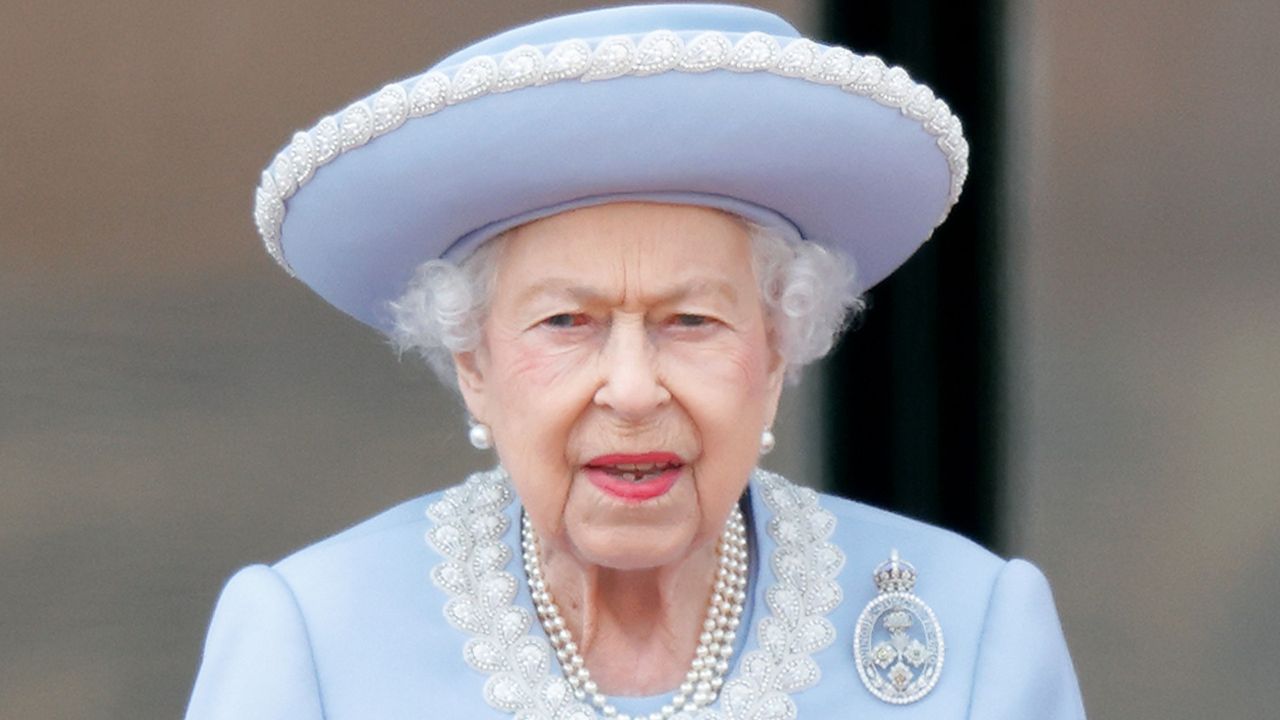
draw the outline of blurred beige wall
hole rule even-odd
[[[374,334],[330,309],[278,270],[261,250],[250,217],[258,172],[293,131],[398,77],[414,74],[454,48],[514,24],[597,3],[520,0],[457,0],[192,3],[154,0],[100,3],[19,0],[0,4],[0,100],[5,108],[0,152],[0,720],[179,717],[185,705],[212,605],[223,580],[239,566],[275,559],[408,497],[454,482],[490,460],[467,446],[462,414],[447,393],[413,362],[400,363]],[[802,405],[811,383],[790,397],[773,466],[803,476],[818,456],[804,441],[817,436]],[[810,30],[816,14],[807,0],[761,2]]]
[[[1014,5],[1011,207],[1015,208],[1011,238],[1010,397],[1015,400],[1010,447],[1015,547],[1044,565],[1054,584],[1092,718],[1274,718],[1280,705],[1280,426],[1280,241],[1280,4],[1272,0],[1035,2]]]

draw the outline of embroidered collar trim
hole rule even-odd
[[[487,676],[483,696],[490,706],[525,720],[596,720],[594,709],[575,698],[571,686],[555,671],[554,656],[546,639],[533,633],[533,613],[515,604],[519,580],[507,570],[514,553],[503,541],[511,522],[504,512],[516,498],[503,469],[474,474],[426,510],[433,524],[425,538],[443,559],[431,570],[432,581],[449,596],[443,611],[449,624],[470,636],[462,648],[466,663]],[[837,631],[826,616],[842,602],[842,591],[835,580],[845,561],[843,552],[828,540],[835,528],[835,517],[819,505],[818,494],[766,471],[755,470],[752,481],[772,516],[764,527],[777,546],[768,560],[776,581],[764,593],[768,614],[756,624],[758,647],[745,655],[722,690],[716,706],[674,714],[674,720],[742,720],[761,717],[794,720],[798,714],[792,695],[817,684],[822,674],[812,655],[833,644]]]

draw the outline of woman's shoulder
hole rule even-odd
[[[866,579],[869,587],[871,574],[876,565],[888,559],[893,551],[918,568],[923,579],[929,569],[965,576],[969,585],[978,577],[994,579],[1007,562],[986,548],[956,532],[856,501],[804,487],[767,471],[759,471],[753,484],[753,492],[758,498],[758,509],[768,517],[786,515],[809,522],[845,555],[847,563],[855,569],[865,566],[866,573],[855,573],[857,577]]]
[[[1019,559],[1006,560],[960,534],[865,504],[821,493],[814,493],[815,505],[835,520],[822,525],[822,513],[814,511],[815,522],[830,531],[826,540],[837,547],[845,560],[837,578],[845,601],[829,616],[843,637],[840,646],[852,646],[852,632],[879,593],[874,580],[875,570],[895,553],[915,568],[914,594],[931,609],[946,638],[946,664],[941,680],[922,706],[971,709],[969,716],[1083,718],[1079,691],[1047,579],[1032,563]]]
[[[1056,633],[1060,633],[1056,612],[1048,580],[1035,564],[1023,559],[1006,559],[956,532],[855,501],[819,493],[820,505],[836,519],[829,539],[845,555],[845,566],[839,577],[846,598],[853,600],[845,611],[856,611],[879,594],[874,577],[876,570],[896,555],[915,569],[913,592],[934,608],[957,647],[976,649],[990,640],[991,622],[1042,620]],[[968,659],[975,664],[979,661],[976,653]]]
[[[411,530],[425,522],[425,508],[440,491],[437,492],[409,499],[385,509],[327,537],[301,548],[280,560],[279,564],[289,564],[316,555],[322,555],[338,551],[343,547],[370,541],[380,536]]]
[[[833,541],[843,548],[865,548],[882,561],[888,559],[890,552],[896,549],[903,558],[917,565],[921,563],[963,567],[967,572],[993,576],[1002,570],[1006,559],[959,533],[893,512],[830,494],[818,493],[819,503],[822,508],[833,515],[836,520],[832,535]]]
[[[437,493],[405,501],[267,566],[257,565],[243,569],[228,581],[216,608],[188,717],[412,717],[455,684],[472,682],[458,653],[440,651],[458,644],[456,633],[443,619],[444,598],[429,579],[435,560],[424,538],[428,522],[424,515]],[[481,692],[478,686],[465,695],[480,700]],[[323,687],[324,709],[318,704]]]
[[[440,490],[406,500],[362,520],[336,533],[297,550],[272,564],[273,568],[292,584],[316,576],[349,575],[357,567],[388,567],[400,564],[407,560],[422,561],[426,546],[423,538],[428,526],[426,510],[445,490]]]

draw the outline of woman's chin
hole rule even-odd
[[[687,542],[679,542],[680,538],[667,536],[660,545],[651,537],[644,538],[634,537],[630,530],[611,531],[607,530],[597,530],[587,533],[587,537],[575,543],[579,556],[586,562],[598,567],[621,571],[641,571],[658,569],[680,563],[692,553],[693,533],[689,533]]]
[[[619,570],[636,570],[656,568],[676,563],[688,556],[697,542],[703,520],[697,494],[688,467],[680,468],[676,477],[655,479],[661,492],[624,493],[605,479],[590,476],[590,471],[582,471],[575,480],[565,512],[565,529],[578,557],[592,564]]]

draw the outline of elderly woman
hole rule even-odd
[[[495,450],[501,465],[442,492],[413,500],[270,566],[247,567],[229,582],[217,606],[188,718],[816,718],[1082,718],[1077,686],[1045,580],[1025,561],[1004,562],[957,536],[874,509],[814,493],[754,467],[775,442],[770,430],[785,381],[829,349],[864,290],[907,258],[954,203],[965,175],[967,147],[947,106],[895,67],[806,40],[771,14],[728,6],[646,6],[603,10],[544,21],[471,45],[421,76],[391,85],[296,136],[263,176],[258,198],[258,226],[275,259],[331,303],[421,354],[458,390],[470,415],[472,444]]]

